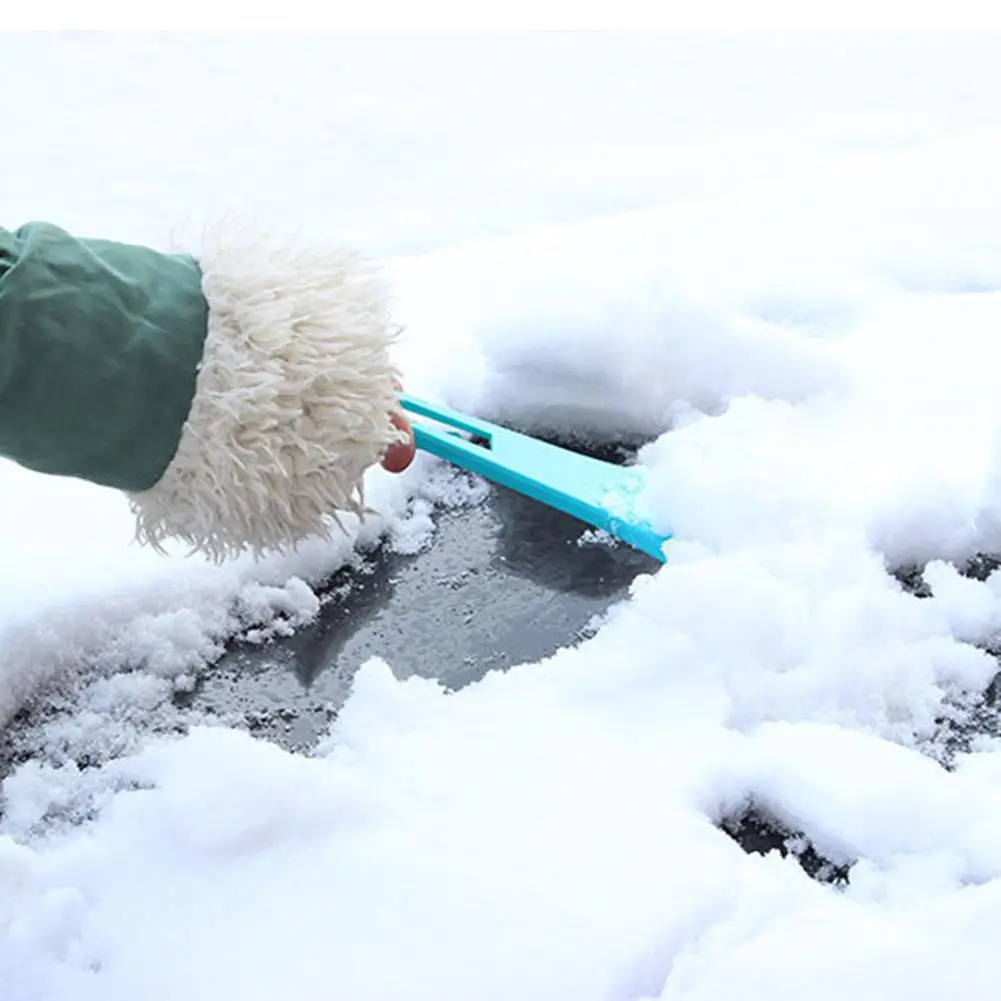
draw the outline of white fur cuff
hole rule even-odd
[[[208,330],[193,402],[173,460],[156,486],[130,497],[139,539],[159,549],[167,538],[179,538],[217,561],[241,553],[293,548],[308,536],[329,536],[337,511],[364,512],[363,475],[400,436],[388,418],[397,401],[388,351],[394,333],[383,288],[371,270],[352,254],[293,247],[237,231],[219,233],[198,255],[209,312]]]

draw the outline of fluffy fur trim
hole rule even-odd
[[[384,291],[375,273],[355,255],[296,246],[228,227],[207,240],[199,259],[209,311],[208,329],[193,402],[174,457],[161,479],[150,489],[130,496],[139,539],[159,549],[167,538],[178,538],[217,561],[245,552],[293,549],[308,536],[329,536],[338,511],[364,515],[363,475],[400,436],[388,418],[397,401],[389,349],[394,334]]]

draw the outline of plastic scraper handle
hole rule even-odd
[[[404,394],[400,402],[413,423],[417,447],[492,481],[565,512],[616,537],[662,562],[667,562],[661,547],[671,536],[656,531],[647,519],[638,514],[635,506],[646,484],[645,470],[638,467],[623,467],[595,459]]]

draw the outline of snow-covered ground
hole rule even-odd
[[[979,583],[956,572],[963,559],[1001,545],[1001,37],[848,37],[161,38],[0,36],[5,149],[0,218],[6,226],[41,217],[86,234],[156,242],[228,209],[365,249],[384,260],[394,287],[409,389],[540,430],[647,438],[651,511],[674,535],[666,568],[640,580],[590,641],[446,696],[435,684],[368,663],[330,734],[312,756],[297,756],[219,725],[176,737],[144,738],[143,718],[216,657],[235,632],[293,628],[317,611],[316,584],[385,528],[409,546],[424,531],[430,461],[400,479],[372,471],[371,496],[385,516],[357,535],[283,558],[216,566],[137,550],[125,502],[114,494],[0,465],[0,728],[34,691],[69,672],[99,668],[76,739],[127,751],[88,771],[29,761],[5,780],[0,828],[0,997],[5,1001],[215,1001],[222,998],[478,999],[982,999],[998,992],[993,949],[1001,921],[1001,742],[984,736],[945,767],[937,760],[939,720],[977,698],[997,670],[988,648],[1001,628],[1001,574]],[[855,863],[844,887],[812,881],[792,859],[747,855],[715,825],[750,801],[808,837],[830,860]],[[924,563],[931,598],[906,593],[889,570]]]

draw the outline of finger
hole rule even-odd
[[[408,441],[391,444],[381,462],[382,467],[392,473],[400,473],[410,466],[415,456],[416,448],[412,426],[407,418],[398,412],[394,412],[389,415],[393,425],[398,429],[404,431],[408,434]]]

